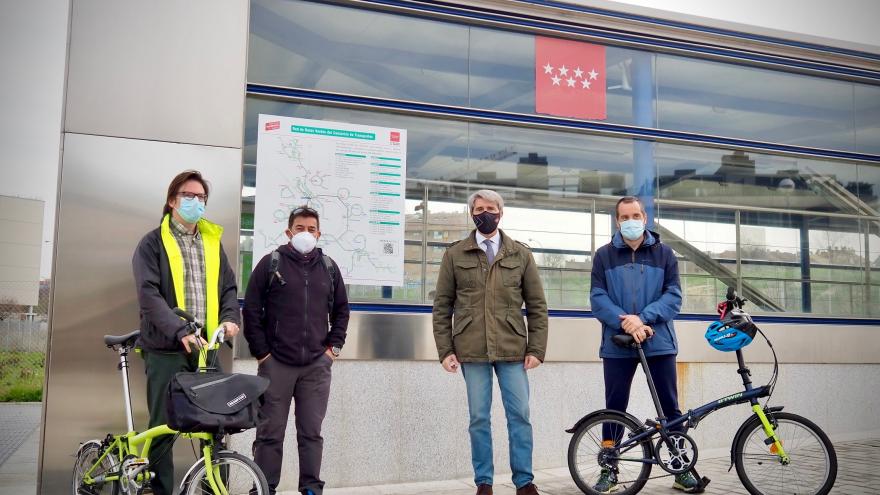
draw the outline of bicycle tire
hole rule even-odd
[[[598,457],[602,448],[602,432],[603,424],[609,425],[624,440],[632,434],[642,430],[641,426],[624,415],[615,413],[603,413],[596,416],[578,426],[574,432],[568,448],[568,465],[573,480],[582,492],[589,495],[600,495],[594,488],[602,469],[598,462]],[[617,489],[614,493],[618,495],[632,495],[638,493],[645,485],[650,475],[652,464],[640,461],[618,461],[617,467],[620,471],[618,475]],[[629,451],[641,455],[641,459],[652,459],[652,446],[649,438],[632,447]],[[635,462],[641,464],[640,468],[635,467]]]
[[[249,458],[236,452],[218,452],[212,462],[212,466],[224,469],[225,465],[226,487],[229,495],[269,495],[268,484],[264,475],[256,463]],[[200,459],[197,463],[199,468],[194,469],[183,484],[184,488],[181,493],[185,495],[215,495],[205,477],[206,471],[204,460]],[[234,473],[233,468],[238,470]]]
[[[113,481],[92,485],[88,488],[82,487],[83,476],[92,467],[103,452],[103,446],[101,442],[97,440],[91,440],[82,444],[77,452],[72,474],[72,491],[73,495],[81,495],[85,493],[89,495],[117,495],[120,490],[119,481]],[[113,453],[109,453],[101,462],[101,466],[95,474],[97,475],[117,470],[117,465]],[[89,491],[80,492],[81,488]]]
[[[783,412],[767,414],[791,462],[784,466],[772,451],[773,447],[764,443],[766,436],[759,418],[754,415],[746,420],[734,447],[734,460],[738,476],[748,492],[753,495],[765,495],[780,494],[827,495],[832,488],[837,474],[838,465],[835,449],[827,436],[816,424],[799,415]]]

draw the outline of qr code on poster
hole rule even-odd
[[[391,255],[395,254],[395,243],[387,241],[382,241],[383,250],[383,254],[386,255]]]

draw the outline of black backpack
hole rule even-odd
[[[328,300],[328,313],[332,313],[334,305],[335,299],[336,268],[331,258],[327,254],[322,254],[322,260],[325,268],[329,276],[330,288],[330,294]],[[280,251],[274,250],[271,254],[271,260],[268,273],[270,274],[270,278],[265,290],[264,296],[267,294],[272,282],[277,278],[282,285],[286,284],[278,269],[280,262]]]

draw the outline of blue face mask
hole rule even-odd
[[[644,232],[644,223],[640,220],[628,220],[620,223],[620,231],[623,237],[627,240],[633,241],[641,238]]]
[[[177,210],[182,219],[187,223],[194,224],[201,219],[205,211],[205,205],[197,198],[188,199],[183,197]]]

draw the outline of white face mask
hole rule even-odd
[[[303,254],[308,254],[316,247],[317,241],[314,235],[308,232],[300,232],[291,237],[291,244],[294,249]]]

